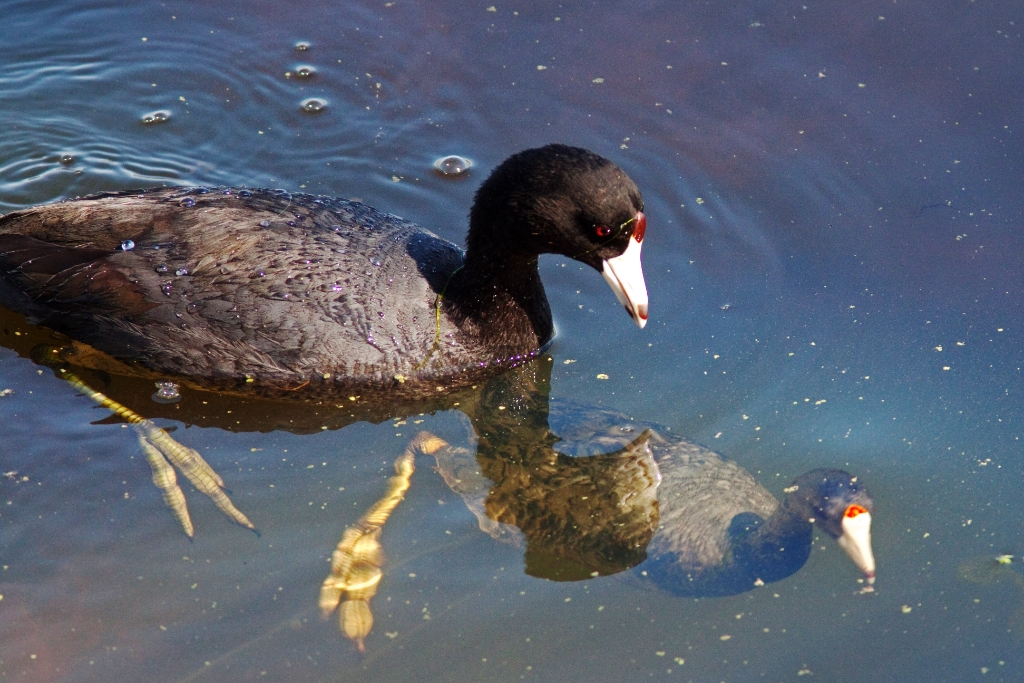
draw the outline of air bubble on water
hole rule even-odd
[[[316,70],[313,66],[307,65],[303,65],[296,67],[295,72],[296,76],[300,78],[308,78],[312,77],[316,74]]]
[[[448,177],[459,176],[465,174],[473,164],[470,159],[456,155],[451,155],[440,158],[434,162],[434,169],[443,176]]]
[[[192,197],[186,197],[179,202],[179,206],[183,207],[188,208],[195,206],[196,202]]]
[[[327,102],[320,98],[309,98],[302,101],[300,107],[303,112],[310,113],[319,113],[325,110],[327,106]]]
[[[65,165],[63,166],[68,166],[74,163],[76,159],[73,155],[69,154],[62,154],[59,159],[60,164]]]
[[[177,403],[181,398],[180,389],[178,384],[170,381],[159,381],[155,383],[157,390],[151,397],[153,401],[160,403]]]
[[[308,41],[298,41],[294,47],[295,51],[299,52],[303,52],[308,51],[311,45]]]
[[[168,110],[158,110],[143,115],[141,119],[143,124],[153,124],[164,123],[169,121],[171,114]]]

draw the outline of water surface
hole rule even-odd
[[[776,495],[797,475],[816,466],[843,467],[859,475],[874,495],[878,592],[859,596],[856,571],[830,539],[821,537],[804,569],[788,579],[735,597],[692,600],[646,590],[620,577],[561,583],[525,575],[521,550],[492,540],[424,458],[381,539],[388,558],[365,657],[317,614],[316,595],[339,535],[382,494],[394,460],[421,428],[465,444],[465,421],[454,409],[375,424],[307,413],[271,424],[251,405],[185,392],[178,408],[152,403],[150,414],[210,460],[262,533],[259,537],[231,524],[195,492],[187,490],[198,535],[189,543],[164,507],[131,431],[26,356],[24,322],[3,317],[0,381],[0,673],[11,680],[598,680],[789,681],[810,673],[820,680],[1021,680],[1024,596],[1019,563],[996,564],[998,554],[1021,555],[1022,397],[1022,51],[1019,8],[983,2],[889,3],[449,3],[95,2],[5,2],[0,34],[0,212],[94,192],[167,184],[267,186],[360,199],[461,243],[473,191],[488,171],[514,150],[556,141],[588,147],[621,165],[643,190],[649,222],[643,257],[652,307],[648,328],[636,330],[598,275],[572,261],[546,256],[540,265],[560,335],[552,348],[552,397],[580,400],[664,425],[735,459]],[[449,153],[474,161],[466,177],[444,179],[431,164]]]

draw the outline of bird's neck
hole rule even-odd
[[[736,560],[756,569],[757,575],[766,582],[778,580],[794,573],[802,567],[809,556],[812,538],[812,524],[809,509],[789,495],[770,517],[751,529],[739,529],[735,531],[736,544],[734,550]]]
[[[444,296],[445,313],[456,321],[461,329],[476,328],[475,333],[496,350],[518,353],[536,350],[548,342],[553,335],[553,325],[549,306],[538,271],[537,255],[510,248],[481,249],[479,245],[471,244],[461,269],[453,274]]]

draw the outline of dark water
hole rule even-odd
[[[275,187],[363,199],[460,243],[473,190],[489,169],[513,151],[557,140],[588,147],[619,163],[643,189],[649,223],[643,258],[652,305],[648,329],[636,330],[597,274],[559,258],[542,259],[542,273],[558,327],[551,392],[664,424],[737,460],[775,494],[813,466],[845,466],[874,493],[878,592],[858,596],[855,570],[829,538],[819,539],[805,568],[790,578],[735,597],[693,600],[647,591],[614,577],[565,584],[525,576],[521,550],[491,540],[425,459],[382,536],[388,559],[365,657],[317,614],[317,594],[339,535],[382,494],[393,460],[422,427],[465,443],[465,426],[457,411],[327,429],[263,430],[242,423],[249,408],[239,404],[237,426],[160,421],[217,467],[262,536],[231,525],[202,497],[187,489],[198,534],[190,544],[164,507],[131,431],[24,355],[16,318],[4,318],[0,371],[0,553],[0,677],[11,680],[598,680],[789,681],[811,672],[816,680],[1022,680],[1024,581],[1020,564],[997,565],[997,554],[1024,554],[1022,478],[1022,113],[1024,109],[1024,12],[1010,2],[532,3],[24,2],[7,0],[0,12],[0,212],[101,190],[170,184],[228,184]],[[430,171],[434,159],[453,152],[474,160],[468,179],[452,181]],[[311,97],[326,103],[316,114],[302,110]]]

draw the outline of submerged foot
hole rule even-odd
[[[323,619],[327,619],[339,607],[339,627],[346,637],[355,642],[359,652],[365,652],[364,640],[373,627],[373,617],[369,602],[376,593],[382,576],[384,559],[379,540],[385,523],[407,492],[414,469],[415,453],[430,454],[447,445],[443,440],[427,432],[421,432],[395,462],[396,476],[390,478],[387,491],[354,525],[346,529],[333,554],[331,573],[322,584],[319,603]]]
[[[194,537],[194,531],[183,492],[178,484],[174,468],[178,469],[198,490],[209,498],[230,520],[255,532],[256,528],[243,513],[236,508],[224,490],[224,481],[197,451],[178,442],[164,430],[120,403],[93,389],[72,373],[60,367],[58,375],[98,404],[112,411],[132,425],[137,433],[140,446],[151,467],[153,483],[161,490],[164,501],[189,537]]]

